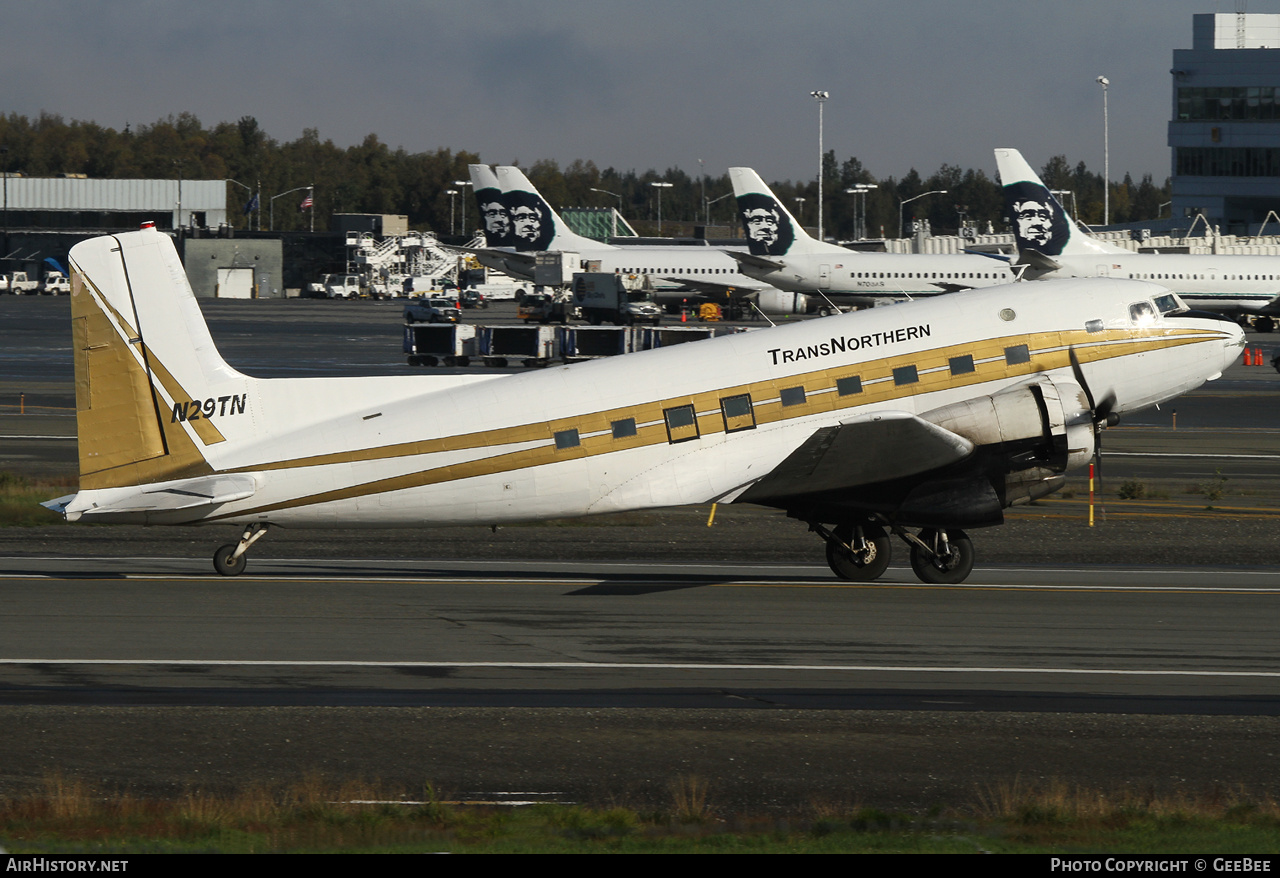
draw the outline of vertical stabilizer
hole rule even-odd
[[[227,439],[214,415],[244,412],[249,379],[229,367],[217,352],[170,238],[154,229],[92,239],[71,248],[73,340],[81,489],[118,487],[207,474],[210,470],[204,449]]]
[[[746,232],[749,251],[754,256],[778,256],[829,253],[848,255],[849,251],[845,248],[819,241],[811,237],[775,196],[759,175],[751,168],[734,167],[729,170],[741,221]]]
[[[491,167],[485,164],[472,164],[468,166],[475,197],[477,210],[488,247],[512,247],[512,228],[509,210],[504,200],[500,182]]]
[[[555,250],[566,251],[599,250],[608,246],[598,241],[583,237],[572,231],[542,197],[520,169],[513,166],[499,166],[496,170],[511,223],[511,246],[522,252]]]
[[[1132,253],[1125,248],[1100,241],[1089,235],[1074,222],[1017,149],[997,148],[995,154],[1003,195],[1006,215],[1013,225],[1016,243],[1020,254],[1036,254],[1048,257],[1090,256],[1113,253]]]

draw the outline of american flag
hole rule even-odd
[[[299,210],[303,210],[312,209],[314,204],[313,198],[311,193],[309,193],[304,199],[299,206]]]

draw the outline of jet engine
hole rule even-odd
[[[805,294],[790,292],[770,288],[761,290],[756,294],[755,301],[760,310],[767,314],[803,314],[808,312],[810,305],[809,298]]]

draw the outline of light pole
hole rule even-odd
[[[464,190],[463,195],[463,204],[461,213],[461,217],[464,230],[464,235],[468,234],[466,219],[466,209],[467,199]],[[474,185],[470,180],[455,180],[453,185],[460,187],[466,187]]]
[[[622,203],[622,195],[593,187],[589,187],[589,191],[597,192],[603,194],[609,195],[618,199],[618,207],[616,212],[611,219],[611,237],[617,237],[617,218],[620,214]]]
[[[871,184],[859,183],[845,190],[846,194],[853,194],[855,198],[855,235],[857,240],[865,239],[866,196],[868,191],[878,188],[878,184]],[[861,211],[859,214],[857,197],[861,195]]]
[[[446,194],[450,196],[450,200],[451,236],[456,235],[455,214],[455,197],[459,192],[456,190],[451,189],[446,191]]]
[[[176,218],[175,229],[181,229],[182,221],[182,160],[172,160],[175,167],[178,179],[177,198],[177,214]]]
[[[650,185],[658,190],[658,234],[661,235],[662,229],[661,196],[663,188],[672,188],[673,184],[668,182],[651,182]]]
[[[700,171],[700,176],[701,198],[706,204],[705,175],[705,168],[703,159],[699,158],[698,160]],[[709,225],[709,218],[704,214],[704,226]]]
[[[706,226],[710,227],[710,216],[709,212],[710,206],[721,200],[731,197],[734,193],[730,192],[709,201],[704,199],[705,205]]]
[[[0,155],[3,159],[3,197],[4,201],[3,206],[3,221],[4,235],[3,250],[0,255],[7,258],[9,254],[8,246],[9,240],[9,230],[7,210],[8,206],[7,186],[9,174],[8,160],[9,146],[0,146]]]
[[[801,224],[803,227],[803,205],[806,199],[803,197],[794,197],[793,199],[797,205],[797,213]]]
[[[903,209],[906,204],[924,197],[935,194],[948,194],[948,190],[933,190],[913,197],[900,202],[900,207],[899,238],[904,237],[903,214]]]
[[[829,92],[816,90],[809,93],[818,102],[819,110],[819,127],[818,150],[819,154],[818,171],[818,239],[824,241],[823,207],[823,111],[825,103],[829,96]]]
[[[274,231],[274,201],[281,197],[300,191],[309,190],[314,189],[314,184],[310,184],[312,185],[297,187],[274,196],[270,199],[269,220],[269,230]]]
[[[252,211],[258,208],[260,214],[260,208],[255,197],[254,197],[252,188],[247,185],[233,179],[226,178],[226,182],[239,186],[248,192],[250,197],[246,204],[244,213],[247,215],[247,229],[252,231]]]
[[[1103,225],[1109,225],[1109,123],[1108,102],[1109,80],[1106,76],[1098,76],[1095,81],[1102,86],[1104,99],[1104,221]]]
[[[1078,207],[1074,190],[1050,190],[1051,194],[1056,197],[1065,210],[1065,204],[1069,199],[1072,204],[1072,209],[1070,212],[1071,217],[1078,221]]]

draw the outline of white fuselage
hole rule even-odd
[[[1237,356],[1243,338],[1237,327],[1220,321],[1159,317],[1138,325],[1128,306],[1164,291],[1154,285],[1077,280],[1016,284],[519,375],[458,380],[445,378],[259,379],[233,375],[216,388],[188,388],[194,396],[243,398],[240,409],[205,405],[225,438],[201,449],[215,473],[241,478],[253,495],[210,509],[95,514],[92,509],[126,508],[127,492],[156,492],[165,485],[81,491],[68,513],[83,509],[85,520],[187,523],[210,521],[334,526],[505,522],[704,502],[727,498],[769,473],[819,429],[878,411],[924,412],[1046,375],[1072,381],[1067,349],[1074,346],[1095,392],[1115,394],[1118,413],[1158,404],[1215,377]],[[726,399],[749,398],[749,419],[730,414]],[[971,368],[956,375],[956,359],[969,359]],[[849,376],[858,376],[858,390],[849,390]],[[1025,359],[1008,355],[1025,345]]]
[[[739,271],[738,263],[721,250],[712,246],[603,246],[598,249],[580,248],[574,251],[579,255],[578,269],[582,271],[616,273],[635,277],[648,276],[656,288],[674,288],[684,281],[755,289],[761,285]],[[488,251],[477,255],[481,262],[508,273],[515,273],[527,280],[533,280],[533,273],[495,255],[501,251]]]
[[[834,298],[914,298],[938,295],[956,287],[982,288],[1009,283],[1015,279],[1008,263],[984,256],[965,254],[948,255],[869,253],[847,251],[843,253],[798,254],[768,258],[785,265],[777,271],[745,265],[743,269],[758,281],[768,283],[784,290],[805,293],[821,293]]]
[[[1176,293],[1192,308],[1230,315],[1267,313],[1280,315],[1280,257],[1271,256],[1122,253],[1062,256],[1054,257],[1064,267],[1044,277],[1106,277],[1145,280],[1164,286]]]

